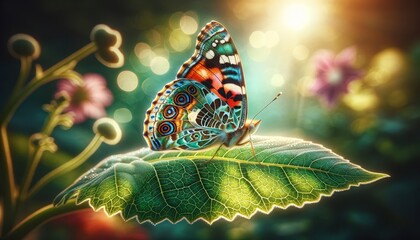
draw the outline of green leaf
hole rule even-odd
[[[174,151],[156,152],[144,148],[134,152],[109,157],[101,162],[56,197],[54,204],[60,205],[76,196],[78,204],[88,200],[92,208],[96,210],[103,208],[109,216],[120,213],[125,220],[136,218],[140,222],[149,221],[157,224],[165,219],[175,223],[185,218],[189,223],[201,219],[211,224],[222,217],[230,221],[238,215],[248,218],[258,211],[269,213],[276,207],[284,209],[290,206],[302,207],[304,204],[318,202],[322,196],[329,196],[336,191],[346,190],[353,186],[370,183],[389,175],[367,171],[353,164],[320,145],[294,138],[253,136],[253,143],[255,150],[255,158],[249,144],[228,149],[223,147],[215,154],[216,149],[200,151]]]

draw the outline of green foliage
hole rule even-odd
[[[120,67],[125,60],[119,48],[121,43],[121,36],[119,32],[112,29],[105,25],[101,24],[92,29],[93,41],[44,71],[42,65],[35,64],[35,71],[31,71],[33,65],[33,61],[39,57],[41,49],[40,45],[32,36],[25,34],[16,34],[9,39],[8,46],[9,53],[14,57],[20,60],[20,71],[14,87],[7,96],[0,113],[0,167],[1,171],[0,178],[0,194],[1,198],[0,211],[0,236],[9,239],[20,239],[37,226],[52,217],[76,209],[71,207],[53,208],[51,204],[40,209],[22,219],[26,209],[22,206],[37,205],[29,203],[37,192],[43,188],[55,178],[75,169],[87,160],[98,148],[102,142],[109,144],[115,144],[119,142],[121,134],[121,130],[114,120],[105,118],[100,119],[95,122],[94,127],[102,124],[101,131],[95,131],[95,135],[92,140],[80,154],[38,179],[34,176],[40,164],[44,157],[44,153],[57,153],[58,147],[52,134],[56,127],[60,125],[67,129],[71,128],[75,120],[74,117],[79,115],[74,110],[68,109],[75,97],[66,90],[64,94],[61,90],[56,93],[50,104],[45,104],[44,109],[48,114],[40,131],[35,133],[31,130],[31,134],[24,148],[27,153],[23,159],[27,160],[25,169],[22,173],[22,168],[17,163],[21,164],[22,155],[20,151],[16,154],[15,146],[9,143],[9,130],[8,126],[12,119],[19,119],[14,115],[24,102],[37,90],[42,86],[56,80],[67,79],[71,81],[71,90],[76,86],[84,86],[87,80],[82,78],[80,74],[74,70],[79,61],[93,53],[98,53],[106,49],[113,54],[112,59],[103,60],[104,56],[99,56],[99,60],[108,67]],[[33,118],[30,122],[25,115],[25,125],[33,127]],[[100,37],[96,36],[97,31],[106,31]],[[104,136],[104,125],[108,126],[106,136]],[[35,73],[32,79],[28,79],[31,72]],[[102,100],[110,97],[103,95]],[[19,133],[23,130],[15,127]],[[15,172],[15,165],[19,166]]]
[[[158,223],[166,219],[175,222],[185,219],[191,223],[199,219],[211,223],[221,218],[233,220],[238,214],[248,218],[258,211],[269,213],[276,207],[284,209],[292,205],[300,207],[307,203],[318,202],[322,196],[329,196],[336,191],[346,190],[353,186],[373,182],[389,175],[367,171],[353,164],[320,145],[294,138],[254,136],[253,141],[255,152],[255,158],[249,145],[221,149],[215,154],[216,149],[205,151],[175,151],[155,152],[145,148],[135,152],[112,156],[104,160],[91,170],[83,175],[72,185],[57,196],[55,200],[55,205],[62,205],[74,196],[78,204],[88,200],[93,209],[104,208],[108,215],[120,213],[124,219],[137,218],[139,222],[149,221],[153,223]]]

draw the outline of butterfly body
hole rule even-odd
[[[167,84],[157,95],[147,113],[144,125],[144,136],[149,146],[153,150],[179,149],[200,150],[211,146],[224,144],[229,147],[247,142],[247,135],[255,131],[260,121],[246,121],[247,113],[247,107],[245,85],[240,59],[232,40],[225,28],[219,23],[212,21],[199,34],[195,53],[187,62],[183,64],[177,75],[177,79]]]

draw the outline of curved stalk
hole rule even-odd
[[[7,132],[7,124],[2,123],[1,128],[1,138],[0,143],[2,146],[3,159],[2,159],[0,167],[3,177],[0,181],[2,182],[2,188],[4,192],[2,195],[6,196],[4,206],[13,206],[8,209],[4,209],[5,213],[3,214],[6,216],[10,216],[14,214],[13,212],[9,213],[8,211],[12,211],[14,207],[14,197],[16,189],[13,168],[11,161],[11,156],[10,149],[8,141]],[[21,64],[18,79],[16,84],[11,94],[11,98],[19,94],[20,90],[22,89],[31,69],[32,59],[31,57],[22,57],[20,60]],[[6,217],[3,220],[2,232],[7,231],[7,229],[10,229],[12,222],[12,218]]]
[[[32,64],[32,57],[23,57],[20,59],[21,65],[19,75],[17,82],[13,90],[11,95],[12,97],[17,94],[18,94],[21,89],[22,89],[29,74]]]
[[[12,229],[9,233],[5,235],[4,240],[21,239],[33,230],[41,225],[47,221],[51,220],[56,217],[83,209],[89,208],[89,205],[86,203],[77,205],[74,200],[73,200],[61,206],[55,207],[51,204],[44,207],[33,213],[27,217]]]
[[[39,79],[36,75],[26,87],[22,89],[22,93],[13,98],[13,96],[10,100],[1,116],[1,121],[7,124],[19,105],[33,92],[41,86],[51,81],[56,79],[56,76],[60,74],[60,69],[68,65],[79,61],[84,58],[93,53],[97,50],[95,43],[91,42],[71,55],[56,64],[44,72]]]
[[[1,151],[2,155],[0,160],[0,177],[1,191],[3,198],[3,216],[0,215],[2,224],[0,234],[3,234],[12,228],[15,204],[16,192],[16,188],[11,155],[10,150],[7,133],[6,126],[2,124],[0,127],[0,143]]]
[[[27,197],[29,199],[48,183],[55,178],[68,172],[76,168],[82,164],[98,149],[102,142],[102,136],[96,134],[89,144],[79,155],[50,172],[46,175],[41,178],[30,191]]]
[[[49,146],[43,146],[39,142],[35,147],[30,149],[29,153],[28,162],[29,160],[28,166],[23,177],[23,184],[21,188],[20,195],[19,197],[21,202],[25,201],[28,191],[33,179],[35,172],[45,150],[53,151]],[[58,106],[51,110],[46,120],[44,125],[39,133],[47,138],[50,136],[53,130],[58,124],[58,119],[63,109],[69,104],[63,102],[64,105]]]
[[[91,42],[84,47],[74,53],[53,66],[43,73],[40,77],[36,76],[23,88],[21,90],[20,94],[13,94],[5,105],[5,109],[0,114],[0,146],[1,144],[0,169],[2,173],[0,176],[0,181],[2,185],[2,195],[4,196],[3,209],[2,234],[11,229],[16,203],[16,184],[14,176],[14,172],[7,131],[7,126],[18,107],[29,95],[41,86],[55,79],[60,72],[60,69],[68,65],[69,64],[77,62],[96,51],[97,47],[95,43]]]

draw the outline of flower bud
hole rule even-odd
[[[58,106],[59,105],[64,104],[68,105],[68,103],[69,103],[71,99],[68,93],[69,92],[62,91],[60,91],[55,94],[55,100]]]
[[[36,133],[32,135],[29,140],[31,148],[38,148],[42,150],[43,151],[48,151],[53,153],[57,151],[58,148],[54,141],[54,138],[48,136],[43,133]]]
[[[122,135],[122,132],[119,126],[116,121],[110,118],[101,118],[96,121],[93,126],[93,130],[95,134],[98,134],[103,137],[103,141],[108,144],[113,145],[117,144],[121,139]]]
[[[69,129],[73,126],[74,122],[74,117],[72,113],[64,113],[66,114],[61,114],[59,117],[57,125],[61,125],[63,129]]]
[[[122,40],[121,35],[118,31],[112,29],[106,25],[100,24],[93,28],[91,35],[91,40],[95,43],[97,47],[97,51],[96,56],[99,61],[105,65],[109,67],[115,68],[120,67],[124,64],[124,57],[119,48],[121,45]]]
[[[40,53],[40,46],[38,42],[31,36],[26,34],[16,34],[11,37],[8,42],[8,49],[11,55],[16,58],[19,59],[23,57],[31,57],[32,59],[36,59],[39,57]]]

